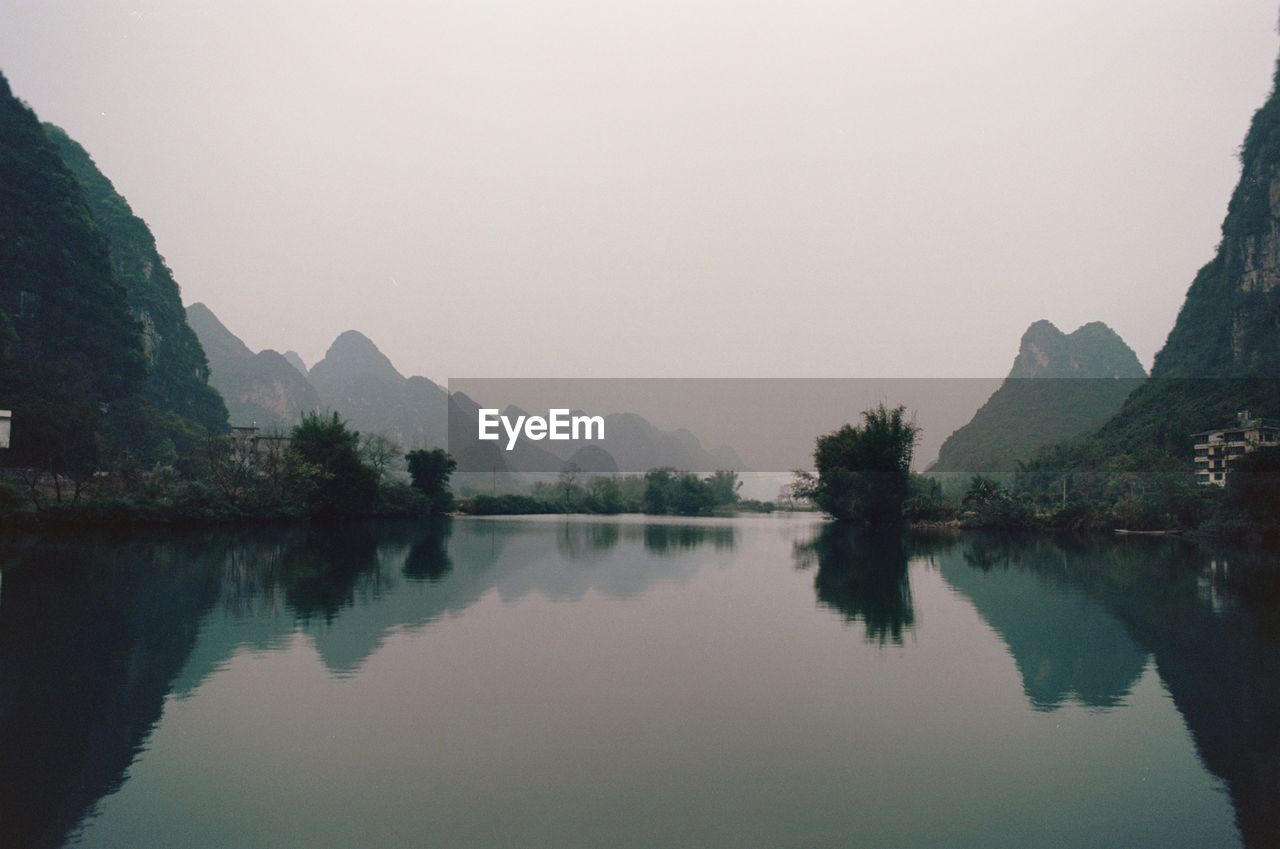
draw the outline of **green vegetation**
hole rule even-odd
[[[770,502],[742,501],[737,494],[740,484],[736,472],[722,470],[705,477],[668,468],[654,469],[642,475],[585,474],[571,466],[561,473],[554,485],[540,482],[533,485],[528,493],[478,494],[462,500],[459,505],[462,512],[480,515],[552,514],[585,513],[604,515],[641,512],[651,515],[705,516],[723,512],[768,512],[775,508]]]
[[[445,451],[439,448],[430,450],[420,449],[409,452],[406,456],[407,464],[413,487],[423,495],[427,512],[435,514],[447,513],[453,509],[453,496],[449,489],[449,480],[457,465],[455,460]]]
[[[54,127],[42,128],[32,111],[11,95],[7,81],[0,77],[0,224],[0,406],[13,410],[12,446],[0,455],[8,479],[22,488],[31,506],[77,504],[86,493],[113,499],[144,490],[143,479],[157,469],[191,478],[208,434],[226,430],[226,413],[220,398],[208,385],[204,355],[184,319],[178,288],[156,250],[150,233],[79,146]]]
[[[57,499],[62,497],[64,482],[78,491],[100,461],[97,434],[107,405],[137,391],[145,375],[145,357],[139,325],[130,317],[124,290],[113,269],[108,243],[94,223],[77,179],[69,172],[30,109],[12,96],[7,80],[0,76],[0,211],[0,323],[6,351],[0,375],[0,399],[14,412],[12,445],[0,460],[8,466],[39,469],[53,476]]]
[[[86,150],[55,125],[44,124],[45,134],[58,150],[62,160],[80,184],[84,200],[97,228],[107,240],[112,266],[119,281],[124,287],[129,311],[141,330],[147,372],[140,388],[142,396],[159,411],[176,414],[214,433],[227,430],[227,411],[220,395],[208,384],[209,370],[204,351],[187,321],[177,282],[157,249],[153,236],[145,222],[134,214],[126,200],[115,190],[108,178],[99,171]]]
[[[904,407],[889,408],[881,404],[864,412],[862,426],[846,425],[834,432],[818,438],[814,456],[817,478],[802,476],[796,494],[811,499],[819,508],[838,520],[880,527],[893,527],[904,522],[904,507],[910,491],[910,465],[920,431],[914,423],[907,420]]]
[[[1191,434],[1226,423],[1241,409],[1265,416],[1280,411],[1280,382],[1274,378],[1280,365],[1280,334],[1275,333],[1275,316],[1280,313],[1280,289],[1271,284],[1280,248],[1272,227],[1280,200],[1270,189],[1280,168],[1280,97],[1274,88],[1264,106],[1256,112],[1241,151],[1241,177],[1228,206],[1216,255],[1197,273],[1165,345],[1155,359],[1151,378],[1131,395],[1116,415],[1090,436],[1046,449],[1030,461],[1033,474],[1080,477],[1080,487],[1090,491],[1087,500],[1113,511],[1123,494],[1102,492],[1127,474],[1142,473],[1167,479],[1174,461],[1186,469],[1191,452]],[[1148,491],[1124,493],[1148,501],[1152,487],[1168,489],[1166,483],[1153,481],[1142,488]],[[1185,508],[1175,493],[1170,503],[1156,506],[1165,514]],[[1169,484],[1181,489],[1184,476],[1180,470]]]
[[[22,487],[0,483],[0,517],[21,523],[152,521],[158,522],[253,521],[322,516],[397,515],[422,516],[447,512],[453,504],[448,481],[454,462],[444,451],[409,452],[415,474],[412,486],[400,472],[377,466],[368,446],[380,446],[379,440],[363,439],[336,414],[307,413],[291,431],[251,432],[209,435],[170,412],[157,419],[146,401],[135,398],[118,404],[129,409],[116,410],[103,431],[105,439],[120,443],[114,450],[129,461],[116,464],[109,474],[52,474],[31,469],[21,470]],[[186,424],[178,443],[165,434],[175,432],[165,416]],[[70,455],[63,462],[91,465],[84,459]]]
[[[309,471],[308,503],[313,512],[324,514],[332,513],[349,514],[367,510],[377,492],[378,472],[362,461],[358,433],[349,429],[335,412],[328,419],[312,411],[305,415],[299,425],[292,430],[289,449]]]
[[[1048,321],[1037,321],[1022,336],[1018,354],[1007,378],[967,424],[951,434],[941,447],[938,460],[929,471],[995,474],[1014,471],[1018,462],[1028,460],[1040,447],[1089,434],[1107,421],[1147,376],[1136,355],[1112,329],[1100,322],[1089,323],[1066,335]]]

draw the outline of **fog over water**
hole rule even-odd
[[[17,94],[83,144],[153,230],[189,301],[204,301],[253,347],[295,348],[314,363],[337,333],[354,326],[375,340],[403,372],[432,376],[1000,376],[1007,370],[1021,331],[1045,317],[1068,331],[1089,320],[1106,320],[1151,364],[1197,268],[1210,258],[1238,167],[1234,154],[1269,85],[1276,48],[1274,2],[1028,2],[913,0],[890,4],[802,2],[385,2],[2,2],[0,64]]]

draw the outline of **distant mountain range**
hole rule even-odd
[[[1090,433],[1109,419],[1147,375],[1134,352],[1106,323],[1091,322],[1066,335],[1046,319],[1033,323],[1024,334],[1009,376],[967,424],[956,431],[944,442],[931,472],[966,473],[1014,471],[1018,461],[1028,459],[1042,446]]]
[[[212,386],[222,395],[227,407],[231,424],[244,426],[255,423],[264,428],[281,428],[294,426],[306,411],[321,408],[322,401],[312,384],[284,356],[273,350],[253,351],[225,327],[206,305],[197,302],[186,309],[187,321],[196,334],[207,356]]]
[[[43,125],[0,76],[0,399],[14,411],[12,442],[2,462],[86,474],[115,450],[146,466],[174,453],[190,456],[204,433],[238,423],[288,428],[308,409],[336,410],[362,432],[383,433],[407,448],[441,445],[450,428],[474,415],[476,402],[421,377],[405,376],[364,336],[352,330],[338,337],[320,362],[309,368],[295,352],[252,351],[200,303],[184,310],[176,283],[147,227],[80,145],[55,126]],[[1280,418],[1280,99],[1274,90],[1255,115],[1241,150],[1242,174],[1228,206],[1217,252],[1196,276],[1148,381],[1133,353],[1108,326],[1094,322],[1066,335],[1046,321],[1028,328],[1008,377],[977,413],[943,444],[933,471],[1005,471],[1044,447],[1072,442],[1095,463],[1112,456],[1189,455],[1191,433],[1223,423],[1239,410]],[[603,444],[525,443],[518,450],[490,458],[491,444],[455,446],[482,461],[516,471],[557,469],[570,462],[588,471],[671,466],[703,471],[744,465],[731,449],[707,450],[688,430],[663,431],[636,414],[609,415]],[[827,422],[783,406],[792,419],[767,432],[769,441],[806,441]],[[835,397],[823,400],[823,410],[848,418]],[[1058,458],[1069,466],[1071,449]]]
[[[663,431],[639,415],[628,413],[605,415],[605,440],[532,443],[522,439],[511,452],[476,438],[479,404],[463,393],[450,393],[424,376],[404,377],[371,339],[352,329],[337,336],[321,360],[308,370],[296,352],[253,351],[237,337],[202,303],[187,308],[187,319],[207,353],[211,383],[225,398],[232,424],[280,428],[292,427],[307,410],[336,411],[360,432],[384,434],[405,449],[449,446],[462,471],[557,472],[571,464],[587,472],[639,471],[666,466],[693,471],[744,470],[741,458],[728,446],[708,452],[688,430]],[[514,417],[524,412],[509,407],[503,412]]]

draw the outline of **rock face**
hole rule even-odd
[[[1018,354],[1008,375],[1008,379],[1031,378],[1143,378],[1146,373],[1133,350],[1104,322],[1091,322],[1066,335],[1048,320],[1041,320],[1030,325],[1021,340]]]
[[[255,353],[225,327],[205,304],[196,303],[187,308],[187,320],[199,339],[208,359],[211,383],[221,394],[225,401],[232,425],[243,426],[256,422],[261,427],[287,428],[297,424],[304,412],[322,408],[321,398],[309,381],[277,351],[267,350]]]
[[[291,350],[285,352],[283,356],[287,361],[299,371],[302,375],[307,376],[309,371],[301,357],[296,351]]]
[[[939,459],[929,471],[959,473],[1000,473],[1014,470],[1018,461],[1028,459],[1042,446],[1084,435],[1096,429],[1115,413],[1146,375],[1136,355],[1112,329],[1099,321],[1087,324],[1066,335],[1050,322],[1043,320],[1033,323],[1023,335],[1017,356],[1007,378],[969,423],[952,434],[940,448]]]
[[[1280,101],[1274,88],[1268,100],[1255,114],[1241,151],[1242,171],[1222,226],[1222,238],[1215,257],[1198,272],[1164,348],[1155,359],[1152,377],[1202,377],[1256,373],[1280,377],[1280,165]]]
[[[137,217],[106,176],[101,173],[85,149],[56,126],[44,124],[44,131],[80,184],[95,224],[107,239],[116,276],[124,284],[129,310],[142,329],[144,353],[147,361],[147,374],[142,387],[144,396],[158,409],[172,411],[215,432],[227,428],[227,411],[220,396],[208,383],[209,368],[202,346],[186,320],[178,285],[157,249],[155,239],[144,221]]]
[[[1189,457],[1192,444],[1190,434],[1229,422],[1237,411],[1248,410],[1257,416],[1280,417],[1280,284],[1280,100],[1274,87],[1266,103],[1255,113],[1241,152],[1242,174],[1228,206],[1216,255],[1197,273],[1165,345],[1155,358],[1151,381],[1136,392],[1098,434],[1097,446],[1104,455],[1156,450]]]

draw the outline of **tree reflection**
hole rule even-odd
[[[310,526],[299,544],[285,552],[280,577],[284,585],[286,601],[303,621],[319,615],[330,621],[339,610],[353,603],[356,585],[365,577],[376,573],[378,545],[371,531],[365,524],[357,522],[332,522]]]
[[[735,528],[730,525],[720,525],[689,523],[685,524],[665,524],[653,523],[643,525],[643,543],[646,551],[659,556],[678,553],[696,548],[705,544],[710,544],[717,550],[733,550],[735,543]]]
[[[453,567],[452,560],[448,552],[448,542],[452,529],[452,520],[447,517],[437,517],[427,522],[419,537],[413,541],[403,567],[403,574],[412,580],[437,582],[447,576]]]
[[[916,620],[908,571],[908,553],[902,534],[877,532],[838,523],[825,524],[812,540],[797,547],[797,559],[802,567],[817,563],[814,585],[819,603],[838,612],[848,621],[863,621],[867,640],[883,645],[887,643],[902,644],[904,634],[914,626]]]
[[[569,559],[577,561],[608,551],[616,547],[621,538],[620,526],[615,522],[591,522],[587,523],[566,521],[558,528],[557,539],[558,551]]]

